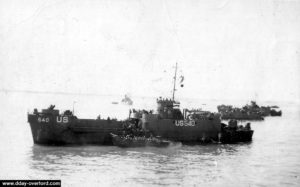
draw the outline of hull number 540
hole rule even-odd
[[[38,117],[38,122],[41,123],[49,123],[49,121],[50,121],[48,117]]]

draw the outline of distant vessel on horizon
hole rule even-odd
[[[269,116],[281,116],[283,111],[279,110],[278,111],[279,106],[259,106],[255,101],[251,101],[250,105],[248,104],[242,107],[243,108],[234,107],[231,105],[221,105],[217,106],[218,112],[221,114],[221,118],[225,120],[229,119],[244,120],[264,120],[264,117]]]
[[[121,101],[122,103],[128,105],[132,105],[133,103],[132,99],[127,95],[125,95],[123,99]]]

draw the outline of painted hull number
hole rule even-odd
[[[195,126],[195,121],[193,120],[175,120],[175,126]]]
[[[50,119],[47,117],[38,117],[38,122],[41,123],[49,123]]]

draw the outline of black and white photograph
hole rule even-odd
[[[83,0],[0,0],[0,186],[105,187],[165,186],[242,187],[300,187],[300,0]]]

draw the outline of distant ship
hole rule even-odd
[[[128,105],[132,105],[133,103],[132,99],[127,95],[126,94],[124,98],[123,98],[121,102],[124,104]]]
[[[177,141],[185,143],[195,143],[199,142],[204,143],[216,142],[233,143],[247,141],[251,141],[253,132],[250,128],[244,128],[235,126],[231,127],[221,123],[220,114],[201,110],[191,110],[187,109],[179,110],[180,103],[175,101],[176,80],[177,64],[176,65],[174,80],[173,95],[172,99],[165,99],[161,97],[157,99],[157,106],[156,111],[136,110],[130,110],[128,119],[124,121],[109,118],[103,119],[99,116],[95,119],[79,119],[69,110],[62,113],[55,109],[55,105],[51,105],[48,109],[44,109],[39,112],[36,108],[32,114],[28,114],[28,119],[31,129],[34,143],[39,144],[54,144],[58,145],[69,144],[86,144],[113,145],[113,140],[111,134],[122,137],[121,136],[129,132],[134,136],[140,132],[146,132],[155,137],[159,136],[167,140]],[[132,105],[132,100],[126,95],[124,101],[125,102]]]
[[[273,107],[267,106],[258,106],[256,102],[252,100],[250,105],[248,105],[248,104],[242,107],[243,108],[234,107],[231,105],[220,105],[217,107],[218,111],[221,115],[221,118],[225,120],[229,119],[244,120],[264,120],[264,117],[269,116],[281,116],[282,114],[281,110],[279,111],[277,110],[278,106]]]

